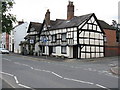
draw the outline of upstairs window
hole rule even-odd
[[[63,40],[61,41],[66,41],[67,40],[66,37],[67,36],[66,33],[63,33],[61,39]]]
[[[52,35],[52,42],[56,42],[56,34],[54,35]]]
[[[66,46],[62,46],[61,48],[61,52],[62,54],[66,54],[67,53],[66,48]]]

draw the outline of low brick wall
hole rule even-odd
[[[118,46],[105,46],[105,57],[114,56],[120,56],[120,45]]]

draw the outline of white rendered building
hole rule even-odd
[[[21,24],[16,26],[16,28],[15,26],[13,30],[14,32],[14,52],[16,53],[20,53],[21,51],[20,46],[19,45],[21,41],[24,41],[24,37],[27,35],[27,31],[28,29],[29,23],[25,22]]]

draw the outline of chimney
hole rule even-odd
[[[18,25],[20,25],[24,23],[24,20],[20,21],[18,21]]]
[[[74,16],[74,7],[73,2],[69,1],[69,3],[67,7],[67,20],[69,20],[73,18]]]
[[[49,9],[48,9],[45,15],[45,20],[47,25],[50,25],[50,13]]]

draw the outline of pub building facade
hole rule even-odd
[[[41,52],[42,50],[43,55],[57,56],[71,58],[75,58],[79,59],[84,58],[93,58],[104,57],[105,51],[104,49],[105,45],[104,46],[105,38],[105,34],[99,23],[97,18],[94,13],[89,14],[80,16],[74,16],[74,7],[73,2],[69,1],[69,3],[67,7],[67,19],[62,19],[50,20],[50,13],[49,8],[47,11],[45,15],[45,19],[43,23],[43,26],[40,31],[41,31],[39,45]]]

